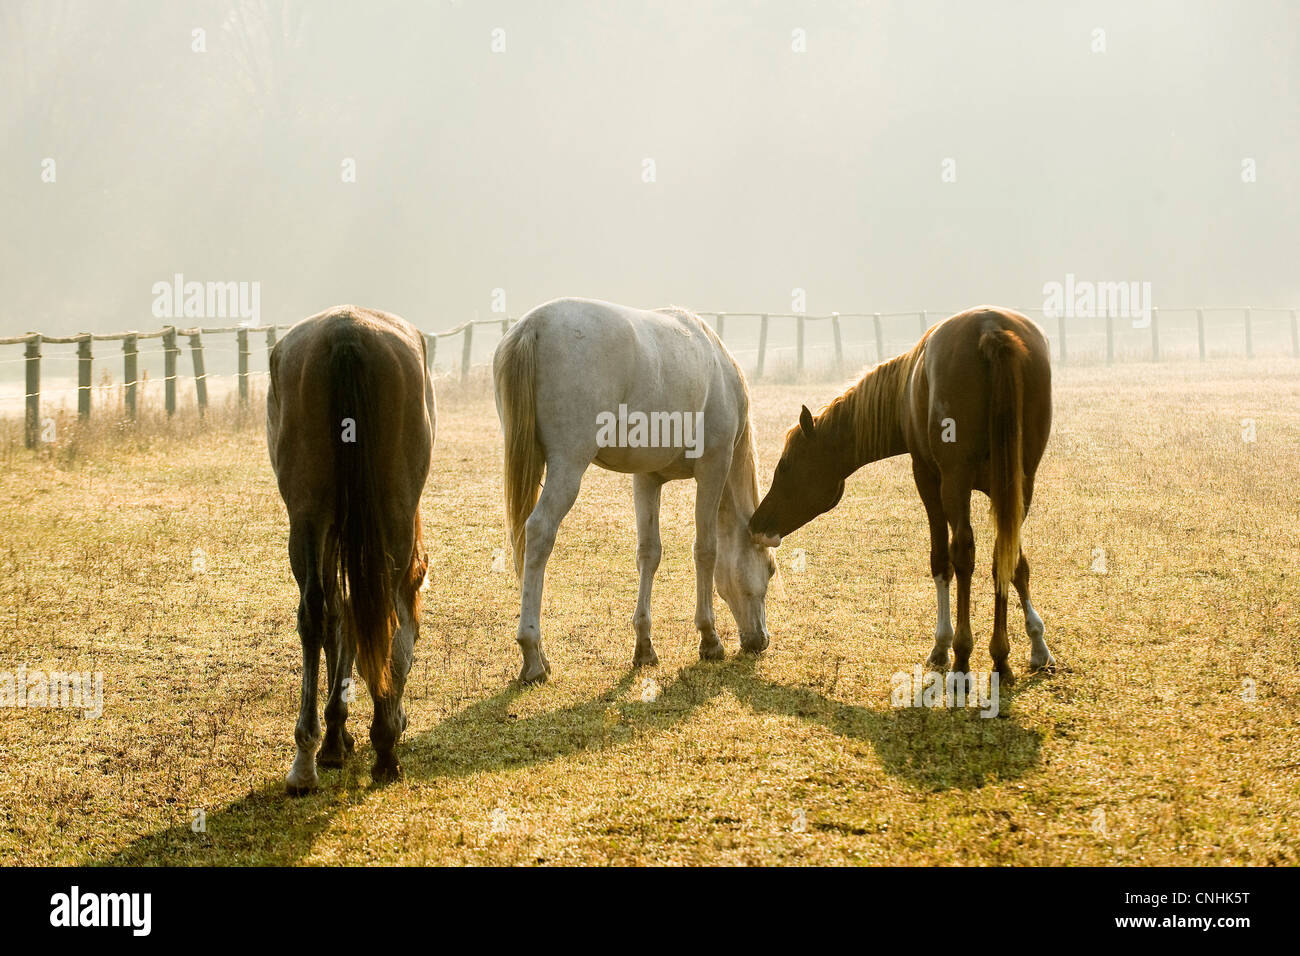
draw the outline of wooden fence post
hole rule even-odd
[[[797,374],[803,375],[805,364],[805,316],[800,313],[797,317]]]
[[[437,351],[438,337],[437,333],[425,334],[426,350],[426,364],[431,377],[433,373],[435,360]]]
[[[1059,358],[1062,366],[1067,365],[1066,327],[1065,314],[1061,313],[1058,317]]]
[[[243,408],[247,408],[249,401],[249,350],[247,329],[242,328],[237,331],[239,405]]]
[[[838,312],[833,312],[831,317],[834,343],[836,371],[836,375],[842,375],[844,362],[843,357],[843,349],[840,316]]]
[[[1114,327],[1113,318],[1108,311],[1106,318],[1107,363],[1108,365],[1113,364],[1114,358]]]
[[[721,312],[716,314],[716,322],[715,329],[717,336],[722,341],[724,337],[726,313]]]
[[[876,353],[877,363],[884,361],[883,344],[883,334],[881,318],[881,314],[877,312],[873,314],[873,319],[876,347]]]
[[[268,369],[270,365],[270,354],[273,350],[277,341],[277,336],[276,327],[273,325],[266,329],[266,346],[268,354]]]
[[[923,337],[928,328],[927,314],[927,310],[921,310],[919,313],[919,330],[920,334],[918,338]]]
[[[1246,354],[1247,358],[1253,358],[1252,316],[1250,307],[1246,307],[1244,311],[1244,327]]]
[[[91,413],[92,363],[92,339],[90,333],[86,333],[80,338],[77,349],[78,359],[78,411],[79,419],[83,421],[89,420]]]
[[[201,418],[205,415],[208,399],[206,378],[201,331],[196,329],[188,335],[194,372],[198,410]]]
[[[177,344],[177,334],[174,326],[169,326],[164,330],[162,338],[164,354],[164,377],[165,407],[168,417],[174,416],[176,409],[177,358],[180,350]]]
[[[755,376],[756,380],[762,377],[764,372],[766,343],[768,334],[769,316],[763,313],[760,317],[760,326],[758,352],[757,367]]]
[[[463,331],[463,337],[461,371],[461,380],[465,382],[469,373],[471,362],[473,330],[474,327],[473,322],[467,322]]]
[[[1297,310],[1293,308],[1290,312],[1290,323],[1293,357],[1300,358],[1300,326],[1297,321]]]
[[[138,411],[138,342],[135,334],[127,334],[123,340],[125,391],[125,403],[128,416],[133,422],[137,419]]]
[[[25,350],[26,387],[25,392],[25,448],[36,448],[40,430],[40,382],[41,336],[37,333],[31,333],[32,337],[27,340]]]
[[[1151,326],[1152,361],[1157,363],[1160,359],[1160,353],[1158,329],[1158,307],[1152,307],[1150,320]]]
[[[1197,308],[1197,323],[1198,345],[1199,358],[1202,362],[1206,360],[1205,320],[1204,309]]]

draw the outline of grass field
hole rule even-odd
[[[1258,361],[1057,369],[1055,424],[1025,532],[1034,599],[1060,667],[1003,691],[999,719],[958,711],[890,707],[891,675],[923,662],[932,642],[934,611],[924,514],[901,457],[859,471],[838,508],[788,539],[781,560],[804,548],[806,568],[784,570],[784,595],[768,599],[772,647],[760,658],[737,657],[735,624],[719,603],[727,661],[701,664],[692,622],[692,484],[669,484],[663,498],[664,555],[654,600],[658,669],[631,672],[636,577],[630,479],[593,470],[560,535],[551,564],[542,626],[554,672],[547,686],[517,689],[516,580],[492,567],[504,542],[498,426],[486,388],[443,389],[435,459],[423,509],[432,565],[400,753],[406,779],[382,790],[370,787],[367,695],[352,706],[358,751],[343,770],[323,770],[317,795],[284,798],[301,665],[284,509],[275,490],[257,414],[243,427],[98,425],[82,436],[69,424],[40,454],[24,451],[16,422],[0,434],[0,669],[103,671],[105,712],[98,720],[60,709],[0,709],[0,862],[38,864],[443,863],[1296,864],[1300,856],[1300,363]],[[758,386],[755,411],[764,486],[801,401],[815,408],[840,390],[823,384]],[[974,667],[987,670],[992,609],[987,517],[978,500]],[[1029,648],[1013,598],[1013,663],[1023,676]]]

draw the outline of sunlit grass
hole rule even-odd
[[[1024,678],[1002,701],[1002,716],[890,709],[890,676],[925,660],[934,625],[925,518],[903,458],[871,465],[852,479],[841,506],[789,539],[780,556],[806,549],[806,571],[785,570],[785,598],[769,602],[773,647],[760,659],[736,657],[735,625],[719,603],[728,661],[700,664],[692,622],[692,485],[670,484],[663,497],[664,556],[653,601],[660,668],[630,672],[635,583],[630,479],[592,469],[553,554],[542,628],[555,674],[543,688],[515,689],[517,590],[513,575],[492,571],[492,553],[503,546],[499,429],[483,383],[445,385],[424,518],[432,565],[401,753],[406,780],[381,791],[369,787],[368,698],[352,708],[358,752],[343,771],[322,771],[320,793],[293,801],[281,795],[290,759],[300,663],[285,517],[265,454],[259,410],[244,417],[228,406],[166,424],[153,408],[139,426],[65,423],[55,444],[29,453],[13,421],[0,429],[0,668],[103,670],[106,713],[96,721],[66,711],[0,709],[0,861],[36,863],[1085,863],[1297,863],[1300,618],[1300,366],[1286,361],[1057,370],[1055,426],[1025,532],[1035,600],[1061,668],[1054,676]],[[755,395],[764,484],[801,401],[815,407],[839,390],[827,383],[762,385]],[[977,502],[976,667],[987,668],[991,610],[986,513]],[[1023,675],[1029,650],[1013,607],[1013,663]],[[661,685],[657,700],[642,701],[643,678]],[[1108,574],[1090,571],[1098,548],[1106,552]],[[206,833],[191,832],[193,810],[205,811]],[[1255,442],[1243,442],[1242,419],[1255,421]]]

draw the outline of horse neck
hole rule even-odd
[[[719,507],[719,529],[726,533],[743,531],[747,534],[748,522],[759,502],[757,476],[750,427],[746,425],[743,439],[737,444]]]
[[[841,451],[840,465],[844,476],[871,462],[901,454],[907,451],[902,425],[902,414],[905,386],[919,351],[915,349],[877,365],[825,409],[817,418],[815,427],[819,435],[825,432],[832,445]]]

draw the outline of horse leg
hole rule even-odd
[[[725,649],[716,632],[713,599],[718,533],[718,513],[726,477],[730,467],[730,458],[696,467],[697,494],[695,511],[696,533],[694,551],[697,590],[695,623],[701,637],[699,652],[701,660],[722,660],[725,656]]]
[[[652,643],[650,606],[653,579],[661,560],[661,542],[659,528],[659,517],[662,481],[650,475],[638,474],[633,477],[633,485],[638,539],[636,556],[639,576],[638,596],[633,621],[636,638],[636,645],[633,662],[634,667],[658,665],[658,658]]]
[[[1010,645],[1007,633],[1008,591],[1011,582],[999,580],[995,561],[993,571],[995,588],[994,609],[994,625],[989,647],[991,657],[1002,686],[1010,686],[1014,681],[1014,674],[1009,664]]]
[[[372,781],[378,784],[388,783],[401,777],[401,768],[395,754],[396,743],[408,724],[402,701],[405,684],[412,665],[414,645],[418,635],[418,620],[413,611],[413,600],[409,601],[400,582],[401,578],[397,576],[392,596],[397,614],[398,625],[393,634],[391,665],[391,692],[381,697],[372,692],[374,711],[370,732],[370,739],[375,752]],[[408,519],[394,523],[389,532],[389,540],[398,554],[411,555],[415,544],[412,522]],[[398,564],[404,570],[408,564]]]
[[[1032,670],[1049,670],[1054,668],[1055,660],[1044,640],[1044,623],[1032,605],[1029,593],[1030,569],[1022,547],[1013,580],[1025,617],[1026,634],[1030,639],[1032,647],[1030,665]],[[1026,473],[1024,483],[1024,514],[1028,514],[1032,499],[1034,482],[1032,473]]]
[[[943,508],[952,531],[949,553],[957,582],[957,621],[953,642],[954,659],[953,670],[959,673],[969,673],[969,659],[974,644],[970,621],[970,587],[975,561],[975,549],[973,532],[970,523],[970,501],[971,485],[968,479],[956,479],[945,476],[941,483]]]
[[[325,649],[328,696],[324,710],[325,718],[325,736],[323,745],[317,755],[317,764],[322,767],[341,767],[355,745],[354,739],[345,727],[352,695],[353,652],[344,645],[338,610],[335,602],[327,602],[328,613],[325,631]]]
[[[399,599],[397,605],[399,625],[393,636],[391,668],[392,685],[390,694],[380,697],[373,694],[374,712],[369,736],[376,755],[372,771],[372,781],[378,784],[390,782],[401,777],[401,768],[395,753],[396,742],[408,724],[402,701],[404,688],[413,660],[416,624],[405,602]]]
[[[298,625],[303,655],[303,667],[299,714],[295,729],[296,756],[286,781],[286,791],[291,795],[305,794],[317,788],[316,749],[321,737],[320,721],[317,711],[317,691],[321,651],[325,622],[325,602],[319,574],[315,537],[310,522],[292,522],[289,541],[291,567],[300,590]]]
[[[950,611],[950,584],[953,572],[949,556],[948,527],[943,508],[938,477],[913,459],[913,470],[915,481],[927,513],[931,539],[930,566],[936,590],[936,624],[933,650],[927,660],[927,666],[939,670],[946,670],[954,635]]]
[[[1009,662],[1010,646],[1008,635],[1008,594],[1010,585],[1014,584],[1025,613],[1026,631],[1031,641],[1031,668],[1035,670],[1049,666],[1055,662],[1043,639],[1043,622],[1034,610],[1028,594],[1029,566],[1021,548],[1011,582],[999,581],[996,559],[993,564],[993,574],[995,586],[995,607],[993,635],[990,644],[990,652],[1002,685],[1009,686],[1014,683],[1014,674]],[[1032,497],[1033,475],[1025,475],[1023,487],[1024,503],[1024,514],[1028,513]]]
[[[1020,554],[1014,578],[1014,584],[1024,613],[1026,633],[1030,640],[1032,647],[1030,665],[1033,670],[1052,669],[1056,663],[1044,639],[1044,623],[1031,603],[1029,591],[1030,568],[1022,550]]]
[[[558,527],[576,500],[587,463],[575,464],[557,459],[547,459],[546,478],[538,501],[525,525],[525,553],[520,620],[517,637],[524,658],[518,680],[525,684],[544,682],[551,670],[542,648],[539,620],[546,565],[552,551]]]

